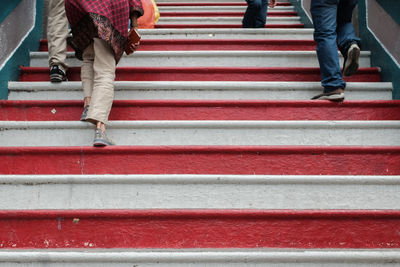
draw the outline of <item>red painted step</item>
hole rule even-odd
[[[245,13],[244,11],[242,12],[190,12],[184,11],[186,12],[160,12],[160,17],[243,17]],[[290,17],[297,16],[297,12],[291,11],[283,11],[279,12],[269,12],[267,13],[267,17]]]
[[[320,68],[291,68],[269,67],[265,68],[253,67],[247,67],[243,68],[239,67],[118,67],[116,71],[116,81],[313,81],[320,82]],[[20,81],[49,81],[49,68],[45,67],[25,67],[21,66]],[[379,68],[360,68],[355,75],[348,77],[344,77],[347,82],[381,82]],[[73,67],[68,70],[68,81],[80,81],[80,67]]]
[[[251,39],[239,40],[230,40],[226,39],[220,40],[200,40],[192,39],[188,40],[182,39],[181,40],[177,39],[166,40],[158,39],[152,40],[141,40],[138,51],[184,51],[207,50],[229,50],[250,51],[254,50],[259,51],[268,51],[272,50],[287,51],[314,51],[316,47],[314,40],[255,40]],[[40,43],[39,51],[48,51],[48,47],[47,40],[41,40]],[[73,48],[68,48],[68,51],[73,51]]]
[[[175,3],[171,2],[169,3],[157,3],[157,6],[247,6],[247,4],[245,2],[241,3],[236,2],[228,3],[211,3],[199,2],[195,3],[191,2],[181,3]],[[277,6],[289,6],[293,5],[289,2],[281,2],[277,3]]]
[[[103,148],[83,147],[0,147],[0,173],[5,174],[237,174],[260,175],[264,174],[279,175],[400,175],[400,146],[394,147],[361,147],[345,146],[341,147],[309,146],[170,146],[146,147],[142,146],[116,146]]]
[[[346,101],[342,103],[337,103],[326,101],[251,101],[248,100],[232,101],[188,100],[115,100],[110,115],[110,120],[400,120],[400,100],[396,101]],[[54,101],[31,101],[0,101],[0,120],[25,121],[73,121],[79,119],[82,111],[83,102],[66,100]]]
[[[155,28],[186,28],[184,29],[191,28],[242,28],[242,24],[159,24],[155,25]],[[304,24],[267,24],[269,25],[265,25],[265,28],[304,28]]]
[[[0,235],[2,249],[85,248],[233,248],[287,248],[310,249],[322,248],[387,249],[400,248],[400,211],[396,210],[304,210],[300,211],[294,210],[44,210],[24,211],[0,210]]]

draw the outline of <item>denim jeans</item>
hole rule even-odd
[[[317,54],[320,67],[321,77],[321,81],[325,94],[339,88],[345,89],[346,85],[342,78],[342,74],[338,54],[338,46],[343,56],[351,44],[355,42],[360,46],[360,40],[355,35],[354,29],[351,22],[353,10],[359,0],[311,0],[311,12],[315,30],[314,33],[314,39],[317,43]]]
[[[267,13],[268,5],[268,0],[246,0],[248,6],[244,15],[242,22],[242,27],[245,28],[264,28],[265,26]]]

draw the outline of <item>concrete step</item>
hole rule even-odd
[[[115,99],[193,99],[219,99],[223,100],[232,99],[241,99],[272,100],[276,99],[285,100],[307,100],[323,91],[320,82],[231,82],[227,81],[211,82],[198,81],[200,82],[158,81],[138,81],[118,82],[115,82]],[[10,92],[9,96],[9,100],[53,100],[57,99],[62,100],[81,100],[83,96],[81,82],[70,82],[58,84],[54,84],[49,82],[9,82],[9,88]],[[355,83],[349,82],[346,88],[346,100],[392,100],[392,84],[380,82]]]
[[[165,174],[210,174],[285,175],[400,175],[400,147],[376,147],[364,146],[360,147],[346,146],[341,147],[323,146],[249,146],[208,146],[150,147],[118,146],[101,148],[85,147],[0,147],[0,172],[5,175],[10,174]]]
[[[160,7],[177,6],[196,6],[200,7],[207,6],[240,6],[247,7],[247,3],[239,1],[240,2],[234,2],[218,1],[210,2],[206,1],[200,2],[189,1],[183,2],[172,2],[174,1],[168,2],[163,2],[157,1],[157,5],[159,9]],[[275,7],[286,6],[291,6],[293,5],[289,2],[277,2],[277,6]]]
[[[121,67],[133,66],[140,67],[231,67],[317,67],[319,66],[315,51],[138,51],[128,56],[124,54],[118,65]],[[31,52],[30,55],[31,60],[29,64],[33,67],[48,67],[48,52]],[[359,60],[360,68],[370,67],[370,51],[362,51]],[[76,59],[73,52],[67,52],[67,64],[70,66],[81,66],[82,62]],[[340,64],[343,65],[343,57],[340,55]]]
[[[221,39],[227,39],[246,40],[250,39],[257,40],[280,40],[284,41],[291,40],[306,40],[313,41],[313,29],[300,29],[302,28],[294,29],[273,29],[259,28],[255,29],[249,28],[244,29],[242,28],[222,28],[218,29],[214,28],[200,28],[196,29],[194,28],[188,29],[182,28],[180,29],[138,29],[139,32],[142,37],[141,42],[148,40],[159,39],[167,40],[171,41],[175,39],[212,39],[216,40]]]
[[[276,209],[364,209],[368,210],[385,209],[397,209],[400,202],[400,176],[353,176],[349,175],[333,176],[309,175],[305,176],[275,175],[0,175],[0,183],[2,184],[0,208],[6,210],[20,209],[24,210],[53,209]]]
[[[234,23],[232,24],[156,24],[155,27],[157,29],[171,29],[178,28],[176,29],[207,28],[227,28],[225,29],[232,28],[242,28],[242,23]],[[264,28],[280,28],[284,29],[289,28],[289,29],[304,28],[304,24],[280,24],[276,23],[278,24],[266,24]]]
[[[299,81],[305,82],[314,81],[320,81],[320,69],[315,67],[303,68],[267,67],[117,67],[116,72],[116,81],[189,81],[224,81],[253,82],[280,81],[284,82]],[[48,67],[20,67],[21,71],[19,81],[28,82],[37,81],[41,82],[46,81],[50,81]],[[349,77],[344,77],[345,82],[381,82],[380,73],[380,68],[362,68],[358,69],[357,73]],[[70,67],[67,72],[68,81],[80,81],[81,67]]]
[[[238,50],[243,51],[254,50],[258,51],[267,50],[278,50],[283,51],[287,50],[304,51],[312,51],[316,49],[315,41],[309,40],[260,40],[248,39],[244,40],[232,39],[173,39],[169,40],[163,39],[148,39],[140,41],[140,47],[137,51],[178,51],[201,50]],[[48,51],[48,44],[47,40],[40,40],[40,44],[39,51]],[[68,51],[72,51],[74,50],[68,46]]]
[[[197,3],[203,4],[206,3],[213,3],[211,4],[219,3],[217,4],[224,3],[238,3],[243,4],[243,1],[241,0],[205,0],[201,1],[181,0],[157,0],[157,5],[159,5],[161,3],[169,4],[174,3],[184,3],[185,5],[189,3],[189,4],[193,4],[197,5]],[[288,3],[288,1],[286,0],[277,0],[278,3]]]
[[[196,9],[181,12],[177,11],[166,11],[160,13],[160,18],[178,18],[201,17],[205,18],[208,17],[212,18],[223,17],[238,18],[242,19],[245,13],[245,9],[239,10],[240,9],[230,11],[227,9],[219,7],[212,8],[207,11]],[[273,11],[267,13],[267,21],[272,18],[288,18],[295,17],[299,14],[291,9],[287,8],[280,11]],[[178,8],[174,8],[179,11],[179,6]]]
[[[238,12],[245,13],[247,6],[239,5],[241,6],[236,5],[228,6],[230,5],[216,6],[210,6],[212,5],[204,6],[194,6],[188,5],[178,6],[170,5],[168,6],[162,5],[158,7],[160,12],[160,13],[169,12],[174,12],[178,13],[182,16],[186,15],[183,13],[192,12],[200,13],[213,12],[217,13],[226,12]],[[279,5],[274,8],[269,8],[267,14],[267,15],[283,12],[294,12],[294,6],[285,6]]]
[[[206,1],[200,2],[189,1],[183,2],[172,2],[174,1],[168,2],[163,2],[157,1],[157,5],[159,9],[160,7],[177,6],[196,6],[200,7],[207,6],[240,6],[247,7],[247,3],[245,2],[234,2],[218,1],[210,2]],[[289,2],[277,2],[277,3],[276,7],[285,6],[291,6],[293,5]]]
[[[169,18],[173,17],[177,18],[194,17],[232,17],[243,18],[245,13],[245,8],[237,9],[239,8],[233,7],[232,9],[223,7],[214,7],[202,9],[190,9],[179,11],[181,7],[173,7],[170,11],[166,11],[160,12],[160,18],[164,17],[165,18]],[[293,8],[288,7],[284,7],[279,10],[275,10],[267,12],[267,22],[269,18],[280,17],[285,17],[289,18],[290,17],[297,16],[297,12],[295,12]],[[185,6],[181,8],[186,9]]]
[[[260,145],[283,146],[281,145],[340,146],[348,145],[353,146],[395,146],[400,144],[400,121],[109,121],[108,136],[119,145],[152,146],[184,146],[199,145],[210,146],[214,145],[233,146],[243,145],[245,146]],[[94,135],[93,124],[77,121],[0,121],[0,146],[82,146],[91,145]]]
[[[2,249],[53,249],[58,248],[79,249],[104,249],[108,248],[121,249],[135,248],[176,249],[228,248],[233,249],[258,248],[317,249],[348,249],[352,248],[367,249],[400,249],[400,238],[398,234],[400,222],[400,211],[396,210],[234,210],[195,209],[183,210],[122,210],[38,210],[34,211],[12,210],[0,210],[0,235],[2,239]]]
[[[206,0],[202,1],[196,0],[198,1],[190,0],[157,0],[157,4],[158,6],[167,5],[173,5],[177,4],[182,5],[193,5],[197,6],[212,5],[222,5],[236,5],[238,4],[243,5],[247,5],[246,3],[240,0],[231,0],[233,1],[227,0]],[[277,4],[280,5],[291,5],[290,1],[286,0],[277,0]]]
[[[158,21],[157,25],[172,24],[213,24],[217,25],[222,24],[240,24],[243,18],[239,17],[231,17],[225,16],[221,17],[215,16],[200,16],[182,17],[178,17],[170,16],[168,17],[160,17],[159,21]],[[300,17],[293,16],[291,17],[270,17],[267,21],[266,25],[285,24],[301,24]]]
[[[115,100],[110,115],[110,120],[280,120],[284,121],[291,120],[400,120],[400,101],[345,101],[341,103],[336,103],[328,101],[270,101],[256,101],[242,100],[230,101],[224,100],[218,101],[206,100]],[[17,101],[0,101],[0,120],[21,121],[75,121],[79,119],[82,113],[83,101],[64,100],[58,101],[37,101],[33,100]]]
[[[277,267],[281,266],[348,266],[365,267],[373,265],[396,266],[400,263],[400,254],[398,250],[382,249],[378,250],[374,249],[346,249],[336,250],[332,249],[316,250],[309,249],[305,250],[281,249],[238,249],[234,250],[214,249],[188,250],[179,249],[149,250],[101,250],[91,249],[86,251],[64,250],[4,250],[0,251],[0,266],[21,266],[21,264],[32,267],[40,267],[46,264],[57,267],[64,267],[71,266],[84,267],[88,266],[105,267],[112,266],[119,267],[146,266],[150,267],[157,266],[179,267],[186,266],[207,266],[212,267],[227,266],[231,267],[250,266],[273,266]]]
[[[227,39],[267,39],[298,40],[313,40],[313,29],[300,29],[302,28],[294,29],[250,29],[236,28],[226,29],[222,28],[218,29],[212,28],[188,29],[181,28],[183,29],[140,29],[139,32],[142,36],[142,40],[151,39]]]
[[[238,6],[247,7],[247,3],[245,2],[230,2],[222,1],[207,2],[209,1],[199,2],[190,1],[182,2],[159,2],[159,0],[157,4],[158,8],[162,7],[181,6],[194,6],[203,7],[208,6],[206,7],[213,6]],[[293,5],[289,2],[278,2],[276,6],[276,7],[287,6],[291,6]]]

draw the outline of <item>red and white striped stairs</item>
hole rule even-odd
[[[290,3],[281,1],[276,8],[269,11],[266,29],[242,29],[240,24],[246,6],[243,0],[157,0],[161,15],[157,29],[141,30],[142,44],[137,52],[122,59],[117,71],[114,102],[108,134],[119,145],[105,148],[92,148],[93,126],[78,121],[83,107],[79,63],[69,51],[69,81],[58,84],[49,83],[46,41],[42,41],[40,51],[31,53],[30,67],[21,67],[20,81],[9,83],[9,100],[1,101],[0,164],[0,266],[328,266],[398,266],[400,262],[400,102],[392,99],[392,84],[380,80],[379,68],[371,67],[369,51],[362,51],[359,73],[348,79],[347,98],[343,103],[307,100],[321,92],[319,71],[311,29],[305,29]]]

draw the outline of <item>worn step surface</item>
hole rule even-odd
[[[206,19],[214,17],[221,17],[219,18],[228,17],[235,17],[239,19],[239,23],[241,23],[245,13],[245,9],[240,8],[229,8],[213,7],[200,11],[196,10],[191,7],[184,7],[181,9],[186,9],[186,11],[180,11],[181,7],[173,7],[167,11],[166,9],[160,12],[160,17],[157,23],[158,24],[161,18],[166,18],[171,19],[175,18],[178,20],[182,20],[182,18],[197,17],[202,17]],[[297,13],[292,8],[288,7],[282,7],[277,10],[269,11],[267,17],[267,21],[279,17],[284,18],[296,17]]]
[[[242,24],[240,23],[228,24],[174,24],[171,23],[167,24],[159,24],[155,25],[155,28],[160,29],[167,28],[165,29],[172,28],[179,28],[177,29],[184,28],[242,28]],[[299,24],[295,23],[291,24],[285,24],[279,23],[281,24],[276,23],[278,24],[265,24],[265,28],[303,28],[305,24]]]
[[[348,145],[357,146],[394,146],[400,143],[400,121],[336,121],[332,120],[326,121],[206,121],[109,121],[108,136],[119,145],[160,146],[203,145],[222,145],[226,146],[233,145],[301,145],[334,146]],[[90,143],[94,135],[92,124],[78,121],[0,121],[0,146],[83,146]]]
[[[272,40],[264,39],[266,40],[243,39],[242,40],[236,39],[175,39],[171,40],[167,39],[149,39],[145,40],[141,40],[138,51],[151,51],[162,50],[166,51],[211,50],[254,50],[258,51],[263,50],[297,50],[310,51],[315,50],[315,42],[311,40]],[[39,51],[48,51],[48,45],[47,40],[41,40],[40,43]],[[73,51],[72,48],[68,48],[68,51]]]
[[[231,13],[222,14],[224,17],[216,16],[219,14],[212,14],[214,13],[206,14],[200,14],[194,13],[193,16],[184,17],[180,17],[170,16],[160,17],[159,21],[158,21],[157,25],[160,26],[167,24],[171,25],[192,24],[200,25],[207,24],[214,24],[215,26],[225,24],[241,24],[242,20],[240,16],[242,14],[238,14],[238,16],[227,16]],[[300,17],[294,16],[273,16],[267,19],[266,25],[282,25],[292,25],[301,24]]]
[[[239,0],[208,0],[200,1],[182,0],[157,0],[157,5],[160,3],[167,5],[169,5],[172,3],[188,4],[192,4],[197,5],[199,2],[201,7],[202,4],[209,3],[213,4],[217,3],[228,4],[235,3],[235,4],[239,3],[242,5],[247,3],[243,3],[243,1]],[[278,5],[279,4],[284,3],[282,4],[287,4],[288,2],[287,0],[285,1],[277,0]]]
[[[157,23],[158,24],[162,21],[161,18],[173,21],[183,21],[185,17],[188,19],[188,23],[194,18],[201,18],[215,20],[217,17],[226,19],[229,18],[236,18],[235,23],[241,24],[243,17],[245,13],[244,10],[231,10],[217,7],[205,12],[199,12],[195,10],[189,11],[180,12],[175,10],[170,11],[160,12],[160,17]],[[291,9],[286,8],[279,11],[268,12],[268,17],[266,23],[270,23],[276,20],[280,20],[289,19],[293,17],[297,17],[297,23],[301,24],[300,17],[298,17],[296,12]]]
[[[300,68],[270,67],[118,67],[116,70],[116,81],[236,81],[241,83],[246,81],[250,82],[263,81],[279,81],[283,82],[300,81],[314,81],[316,82],[320,80],[320,73],[319,68]],[[20,67],[21,71],[19,80],[28,82],[37,81],[49,81],[49,71],[48,67]],[[355,75],[348,77],[344,77],[345,82],[380,82],[380,68],[360,68]],[[67,74],[68,81],[81,81],[80,77],[81,67],[70,67]]]
[[[233,210],[159,210],[72,210],[0,211],[0,233],[2,248],[54,248],[158,248],[176,249],[181,248],[299,248],[305,249],[328,248],[365,248],[387,249],[400,248],[400,212],[389,210]]]
[[[205,1],[201,2],[191,1],[184,1],[180,2],[178,1],[174,1],[166,2],[158,1],[157,5],[160,9],[160,7],[181,6],[196,6],[200,7],[209,6],[240,6],[247,7],[247,3],[238,1],[239,2],[230,1],[232,2],[222,1]],[[292,6],[291,2],[285,1],[287,2],[281,2],[277,1],[276,6],[276,7],[283,6]]]
[[[128,56],[123,56],[119,63],[120,67],[132,66],[141,67],[164,67],[168,66],[173,67],[199,67],[203,66],[216,67],[285,67],[289,66],[294,67],[315,67],[319,66],[315,51],[139,51]],[[48,65],[48,52],[31,52],[31,67],[44,67]],[[359,64],[361,68],[371,66],[370,61],[370,51],[362,51],[359,60]],[[67,64],[70,66],[81,66],[81,61],[75,58],[73,52],[67,52]],[[340,61],[343,65],[343,57],[340,55]]]
[[[200,3],[200,1],[182,0],[157,0],[157,3],[163,3],[167,4],[172,3]],[[239,0],[204,0],[203,3],[242,3],[243,5],[243,2]],[[287,1],[283,1],[279,0],[277,1],[278,3],[283,2],[289,2]]]
[[[20,266],[20,264],[25,264],[25,266],[36,267],[43,266],[44,262],[56,267],[76,266],[83,267],[89,266],[104,267],[112,266],[121,267],[131,267],[136,265],[153,266],[208,266],[212,267],[227,266],[231,267],[250,266],[272,266],[276,267],[291,266],[351,266],[364,267],[373,265],[396,266],[400,263],[400,258],[399,251],[394,249],[382,249],[378,250],[374,249],[356,249],[338,250],[320,249],[316,250],[310,249],[305,250],[299,249],[231,249],[227,250],[215,249],[203,249],[191,250],[187,249],[141,250],[98,250],[94,249],[82,251],[70,250],[71,251],[46,249],[46,252],[39,250],[4,250],[0,251],[0,266]]]
[[[275,101],[269,100],[263,101],[239,100],[233,101],[221,100],[217,101],[207,100],[115,100],[110,115],[110,120],[237,120],[278,120],[282,121],[291,120],[400,120],[400,101],[346,101],[342,103],[337,103],[326,101]],[[0,101],[0,121],[76,121],[82,114],[83,101],[65,100],[41,101],[30,100],[16,101]]]
[[[210,6],[240,6],[247,7],[247,3],[241,2],[230,2],[218,1],[208,2],[209,1],[197,2],[193,1],[189,2],[188,1],[184,2],[172,2],[174,1],[168,2],[162,2],[158,1],[157,5],[160,9],[160,7],[182,6],[195,6],[199,7]],[[293,5],[289,2],[277,2],[277,3],[276,7],[285,6],[291,6]]]
[[[345,146],[341,147],[323,146],[257,146],[251,147],[243,146],[215,147],[211,146],[145,147],[120,146],[101,148],[85,147],[0,147],[0,170],[2,174],[237,174],[261,175],[265,174],[280,175],[400,175],[400,147],[375,147],[371,146],[361,147]]]
[[[207,82],[201,81],[197,82],[161,81],[145,81],[127,82],[117,81],[115,84],[115,99],[180,99],[199,99],[208,100],[213,99],[228,100],[250,99],[259,100],[263,99],[268,100],[278,99],[281,100],[309,100],[314,96],[321,93],[322,89],[320,82],[230,82]],[[9,82],[9,88],[10,92],[9,97],[10,100],[23,100],[27,99],[36,100],[72,99],[77,100],[82,100],[82,86],[80,82],[71,82],[59,84],[53,84],[49,82]],[[348,83],[346,90],[346,99],[351,100],[388,100],[392,99],[392,83],[369,83]]]
[[[215,12],[216,13],[232,12],[236,12],[245,13],[247,6],[229,5],[216,6],[210,5],[204,5],[199,8],[199,6],[187,5],[182,5],[178,6],[172,5],[167,6],[165,5],[160,5],[158,9],[159,9],[160,13],[170,12],[174,12],[179,13],[181,17],[185,17],[188,13],[190,14],[195,12],[200,14],[203,13]],[[279,5],[273,8],[268,8],[267,15],[268,17],[272,14],[279,14],[283,12],[290,12],[288,11],[294,12],[294,6],[287,6]],[[164,15],[167,16],[169,15]]]
[[[400,201],[400,176],[357,176],[345,175],[341,176],[315,175],[292,176],[278,175],[0,175],[0,183],[2,184],[0,210],[24,209],[137,209],[302,209],[397,209]]]
[[[140,29],[139,32],[141,35],[143,40],[150,39],[183,39],[181,38],[190,39],[231,39],[233,38],[238,39],[272,39],[295,40],[313,40],[313,29],[303,29],[299,28],[293,29],[256,29],[230,28],[222,29],[224,28],[217,29],[213,28],[183,29]]]
[[[275,40],[313,40],[313,29],[297,28],[292,29],[288,28],[281,28],[283,29],[276,28],[272,29],[262,28],[255,29],[249,28],[196,28],[187,29],[183,28],[178,29],[140,29],[138,30],[142,38],[142,41],[156,39],[163,39],[167,40],[174,39],[231,39],[233,38],[238,40],[245,39],[252,39],[259,40],[257,39],[268,40],[270,39]]]

